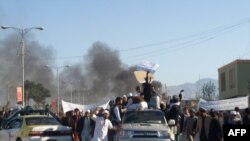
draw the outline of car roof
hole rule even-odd
[[[13,119],[18,118],[33,116],[33,117],[36,116],[52,117],[56,119],[59,123],[60,121],[59,117],[48,109],[41,110],[39,109],[33,109],[30,107],[26,107],[26,108],[18,110],[14,112],[9,116],[5,119],[4,120],[0,125],[0,127],[2,127],[6,124]]]
[[[155,109],[146,109],[144,110],[129,110],[126,112],[145,112],[149,111],[150,112],[163,112],[161,110]]]
[[[24,115],[20,117],[26,118],[37,117],[45,117],[54,118],[48,115]]]

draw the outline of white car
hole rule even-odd
[[[72,129],[69,127],[64,126],[59,123],[56,119],[48,115],[25,115],[23,116],[18,116],[9,121],[4,126],[0,131],[0,141],[72,141]]]
[[[140,111],[127,111],[124,116],[122,120],[122,123],[121,130],[117,136],[117,140],[120,141],[171,141],[175,140],[174,135],[171,129],[168,125],[164,116],[163,112],[159,110],[142,110]]]

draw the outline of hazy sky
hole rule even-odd
[[[45,31],[32,31],[32,34],[37,41],[46,47],[54,48],[57,58],[58,64],[79,62],[83,60],[83,57],[94,42],[99,41],[106,43],[111,48],[120,51],[121,61],[130,66],[137,64],[144,59],[161,65],[155,74],[156,79],[168,85],[177,85],[186,82],[194,82],[201,78],[209,77],[217,79],[218,72],[218,68],[236,59],[249,59],[250,55],[250,0],[0,0],[0,25],[7,25],[19,27],[45,26]],[[0,40],[14,32],[0,30]]]

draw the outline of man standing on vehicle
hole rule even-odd
[[[143,92],[144,98],[146,102],[149,102],[151,97],[151,78],[149,78],[148,74],[150,73],[148,72],[147,71],[145,79],[145,83],[142,84],[143,88]]]
[[[149,108],[158,109],[160,110],[161,108],[160,107],[160,103],[161,99],[160,101],[160,96],[157,94],[154,86],[152,86],[151,89],[151,97],[149,103],[148,101],[148,106]]]

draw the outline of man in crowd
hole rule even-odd
[[[113,126],[120,126],[121,122],[121,120],[123,113],[125,110],[126,109],[122,109],[122,103],[123,101],[121,97],[116,97],[115,102],[115,103],[114,107],[110,109],[110,116],[111,122]],[[110,130],[109,132],[111,139],[110,137],[109,141],[112,140],[110,141],[115,141],[115,132],[114,130]]]
[[[181,114],[180,125],[180,133],[182,133],[182,141],[186,141],[187,137],[186,136],[186,132],[187,131],[183,130],[184,126],[184,124],[187,118],[190,116],[188,107],[183,107],[183,113]]]
[[[136,93],[139,97],[140,96],[144,97],[144,95],[142,91],[140,86],[136,86]]]
[[[145,83],[143,83],[142,87],[143,85],[143,92],[144,98],[146,102],[149,102],[151,97],[151,78],[149,78],[148,74],[150,73],[148,72],[147,71],[145,79]]]
[[[123,95],[122,98],[122,108],[126,108],[128,101],[128,99],[126,95]]]
[[[248,125],[250,125],[250,112],[249,108],[246,108],[245,111],[245,115],[243,117],[243,124]]]
[[[230,111],[230,116],[228,122],[228,124],[236,125],[240,125],[241,123],[241,119],[237,116],[237,112],[235,111]]]
[[[100,115],[99,110],[97,110],[92,114],[91,119],[93,119],[95,122],[95,126],[94,135],[92,141],[108,141],[108,135],[107,137],[108,132],[108,129],[113,129],[113,126],[110,120],[109,119],[109,111],[105,110],[102,113],[102,115]]]
[[[69,111],[67,112],[66,113],[62,118],[61,116],[61,124],[65,126],[72,127],[73,127],[73,111]]]
[[[194,141],[194,139],[196,132],[195,130],[197,122],[197,118],[195,114],[196,114],[195,110],[194,109],[190,109],[190,117],[189,115],[185,121],[184,120],[183,132],[185,132],[185,134],[183,134],[183,138],[186,138],[186,141]]]
[[[209,138],[208,136],[209,141],[221,141],[223,140],[223,136],[222,127],[218,118],[218,113],[216,111],[212,110],[210,112],[211,120],[209,134]]]
[[[243,121],[240,111],[239,107],[235,107],[236,115],[240,120],[242,125]]]
[[[154,86],[152,86],[151,91],[151,95],[149,103],[148,101],[148,106],[149,108],[158,109],[160,110],[161,108],[160,109],[160,104],[161,100],[160,102],[160,96],[157,94]]]
[[[93,136],[94,131],[95,123],[90,117],[90,110],[87,110],[84,115],[84,116],[80,118],[78,123],[77,130],[78,133],[80,137],[80,141],[91,141],[91,140]]]
[[[210,116],[207,114],[206,109],[205,109],[201,107],[199,110],[199,116],[197,121],[196,132],[198,132],[197,137],[198,139],[199,137],[199,141],[209,141],[208,138],[209,140],[208,136],[209,138],[209,133],[211,120]]]
[[[178,141],[179,141],[179,135],[180,121],[179,123],[180,115],[180,106],[181,108],[180,104],[179,99],[177,95],[175,95],[170,99],[170,103],[167,103],[168,107],[167,105],[168,109],[166,109],[165,116],[168,122],[169,122],[170,118],[171,119],[175,120],[175,125],[173,129],[174,129],[173,131],[175,135],[175,140]]]
[[[113,125],[119,125],[121,121],[122,104],[122,98],[120,97],[116,97],[115,102],[115,104],[113,108],[112,107],[110,111],[111,117],[111,121]]]
[[[75,110],[74,108],[73,122],[73,128],[72,126],[73,131],[73,135],[74,141],[80,141],[80,137],[78,136],[80,136],[77,131],[78,126],[78,122],[81,117],[80,112],[78,108],[76,108]]]
[[[181,90],[179,94],[179,99],[181,103],[183,95],[184,90]]]
[[[3,111],[0,111],[0,126],[2,126],[4,119],[3,115],[4,117],[3,112]]]

